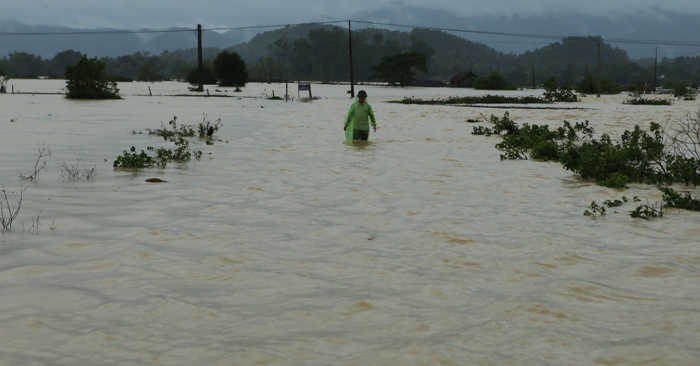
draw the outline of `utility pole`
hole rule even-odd
[[[351,22],[352,21],[348,20],[349,40],[349,52],[350,74],[350,84],[351,88],[350,90],[351,98],[355,98],[354,87],[354,83],[353,62],[352,41]]]
[[[600,98],[601,90],[601,69],[600,54],[601,44],[599,40],[598,45],[598,71],[597,90],[597,97]]]
[[[532,81],[533,89],[536,89],[536,85],[535,72],[534,63],[532,66]]]
[[[657,69],[658,51],[658,47],[656,47],[655,59],[654,72],[653,89],[653,93],[656,94],[657,73]]]
[[[198,50],[198,87],[197,91],[203,92],[203,68],[202,45],[202,31],[201,24],[198,24],[197,28]]]

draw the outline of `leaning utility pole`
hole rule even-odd
[[[353,62],[352,41],[351,23],[350,19],[348,22],[349,36],[349,52],[350,74],[350,84],[351,88],[350,90],[351,98],[354,98],[355,95],[354,90],[354,83]]]
[[[601,92],[601,69],[600,54],[601,44],[599,40],[598,45],[598,71],[597,90],[597,97],[600,98]]]
[[[202,45],[202,29],[200,24],[198,24],[197,28],[198,50],[198,87],[197,91],[203,92],[203,68]]]

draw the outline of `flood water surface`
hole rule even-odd
[[[270,100],[263,95],[284,95],[285,84],[250,84],[241,93],[211,88],[209,98],[188,95],[185,83],[122,84],[123,101],[71,101],[50,92],[60,92],[63,82],[10,80],[17,94],[0,94],[0,180],[13,206],[21,199],[21,210],[10,230],[0,232],[0,363],[10,365],[254,365],[697,365],[700,358],[700,213],[669,209],[662,220],[633,219],[627,214],[637,206],[630,198],[661,203],[661,193],[653,186],[632,184],[628,190],[609,189],[579,179],[556,163],[499,160],[498,137],[474,136],[469,120],[508,113],[515,122],[551,125],[588,120],[598,133],[618,133],[638,125],[681,119],[699,109],[696,102],[679,102],[670,107],[639,107],[624,105],[625,96],[586,97],[582,103],[555,105],[561,109],[527,109],[389,104],[406,96],[427,98],[479,91],[467,90],[366,87],[380,127],[367,144],[343,143],[342,121],[350,103],[346,86],[312,85],[318,100],[307,102]],[[202,160],[135,171],[112,168],[113,161],[132,146],[137,150],[173,144],[146,132],[166,126],[175,115],[179,125],[222,120],[213,146],[195,138],[189,147],[203,152]],[[631,201],[603,216],[583,216],[590,203],[624,197]],[[62,179],[62,164],[75,165],[96,169],[96,179]],[[50,147],[51,155],[36,181],[21,180],[18,175],[32,173],[42,145]],[[147,178],[159,178],[168,182],[146,183]],[[542,91],[510,92],[539,95]]]

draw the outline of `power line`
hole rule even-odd
[[[269,25],[243,26],[241,27],[226,27],[208,28],[204,28],[204,30],[216,31],[233,30],[249,30],[253,29],[274,28],[281,28],[289,26],[312,25],[334,24],[337,23],[346,23],[349,21],[345,20],[346,21],[331,21],[315,22],[303,23],[291,24]]]
[[[378,25],[396,27],[415,28],[419,29],[438,30],[447,32],[466,33],[489,35],[531,38],[548,39],[561,39],[571,37],[571,36],[552,35],[519,33],[497,32],[472,30],[448,28],[432,27],[409,25],[387,23],[358,21],[352,21],[363,24]],[[691,46],[700,47],[700,42],[671,41],[657,40],[637,40],[631,39],[603,38],[604,41],[608,43],[621,43],[644,44],[660,45],[683,46]]]
[[[85,31],[63,32],[0,32],[0,36],[40,36],[63,35],[82,35],[105,34],[129,34],[152,33],[166,33],[189,32],[196,31],[196,28],[188,28],[186,29],[151,30],[105,30]]]
[[[453,28],[432,27],[392,23],[375,22],[351,20],[344,20],[342,21],[330,21],[288,24],[243,26],[239,27],[226,27],[204,28],[202,30],[212,31],[251,30],[255,29],[276,28],[280,28],[290,26],[331,24],[353,22],[361,24],[382,26],[387,27],[395,27],[434,30],[457,33],[463,33],[509,37],[532,38],[540,39],[561,40],[572,36],[502,32],[484,31]],[[181,29],[153,30],[106,30],[84,31],[60,32],[0,32],[0,36],[40,36],[63,35],[84,35],[107,34],[130,34],[163,33],[194,32],[197,28],[183,28]],[[618,38],[603,38],[603,42],[610,43],[645,44],[652,45],[681,46],[700,47],[700,42],[675,41],[663,40],[628,39]],[[575,41],[587,41],[578,39]],[[598,42],[592,40],[589,42]]]
[[[392,27],[399,27],[419,29],[437,30],[449,32],[469,33],[478,34],[492,35],[505,36],[526,37],[530,38],[553,39],[557,39],[566,38],[563,36],[551,35],[515,33],[497,32],[484,31],[470,30],[447,28],[432,27],[409,25],[398,24],[388,23],[372,22],[360,21],[353,21],[361,24],[380,25]]]

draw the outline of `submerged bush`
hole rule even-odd
[[[484,96],[454,96],[443,98],[434,98],[426,100],[413,97],[404,97],[401,103],[405,104],[445,105],[454,104],[548,104],[552,102],[542,97],[530,96],[506,96],[485,94]]]
[[[142,149],[140,153],[136,153],[136,149],[133,145],[130,149],[130,153],[124,150],[123,155],[118,156],[116,160],[113,163],[113,167],[124,168],[146,168],[151,167],[155,164],[155,160],[147,154]]]
[[[645,98],[640,95],[631,95],[632,98],[624,100],[623,104],[634,105],[673,105],[673,101],[669,99],[661,98]]]
[[[544,96],[548,101],[561,102],[579,102],[580,100],[573,91],[574,87],[569,81],[560,85],[556,78],[549,78],[544,84],[545,89]]]
[[[695,211],[700,211],[700,199],[693,199],[690,192],[686,192],[682,195],[673,189],[669,187],[662,187],[658,188],[663,192],[663,199],[669,207],[673,207]]]
[[[592,75],[589,75],[584,78],[575,86],[575,90],[580,93],[585,94],[598,94],[598,79],[593,77]],[[614,81],[610,79],[601,79],[600,84],[600,94],[618,94],[622,91],[622,87]]]
[[[84,55],[76,65],[67,67],[65,75],[67,79],[66,84],[67,93],[65,97],[73,99],[121,99],[116,82],[110,80],[105,70],[105,63],[97,58],[89,59]]]
[[[480,126],[474,126],[472,134],[489,136],[495,134],[503,136],[503,141],[496,144],[496,148],[505,151],[501,156],[501,160],[512,159],[533,159],[558,161],[562,151],[562,145],[563,141],[571,142],[592,136],[593,130],[588,121],[576,123],[573,127],[568,121],[564,121],[563,125],[554,130],[550,130],[548,125],[533,125],[525,124],[521,127],[511,120],[507,111],[501,119],[492,115],[489,121],[495,126],[491,128]]]
[[[491,73],[490,75],[476,78],[472,81],[472,85],[475,89],[498,90],[515,90],[516,88],[509,83],[506,77],[499,73]]]
[[[613,188],[626,188],[628,183],[635,182],[652,184],[680,182],[697,185],[700,181],[700,111],[696,117],[688,115],[687,119],[673,124],[669,129],[654,122],[650,123],[649,131],[645,131],[636,125],[632,131],[624,131],[616,141],[605,133],[598,139],[593,138],[594,130],[587,121],[573,125],[566,121],[554,131],[546,125],[518,125],[510,119],[510,115],[507,111],[502,118],[491,116],[489,121],[494,127],[474,126],[472,135],[501,135],[503,139],[494,146],[503,151],[500,159],[533,159],[560,162],[564,168],[584,179],[593,179],[600,185]]]
[[[171,149],[164,147],[155,147],[149,146],[146,150],[153,152],[156,156],[150,156],[142,149],[140,153],[136,153],[136,149],[132,146],[130,152],[125,151],[114,162],[112,166],[122,168],[146,168],[154,166],[165,167],[170,161],[181,162],[186,162],[193,159],[200,160],[203,154],[201,150],[190,150],[190,141],[185,138],[197,136],[205,140],[207,145],[212,145],[214,141],[213,135],[218,131],[222,124],[220,119],[212,123],[206,119],[206,114],[203,119],[196,127],[192,125],[178,125],[176,116],[168,122],[169,128],[162,124],[160,129],[146,129],[150,135],[159,136],[175,144],[175,148]]]

